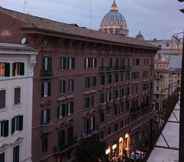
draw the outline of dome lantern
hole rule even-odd
[[[114,0],[111,8],[111,11],[118,11],[119,10],[115,0]]]

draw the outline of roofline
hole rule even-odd
[[[25,45],[18,44],[8,43],[0,43],[0,54],[15,54],[20,55],[18,54],[23,55],[25,54],[26,55],[36,55],[37,53],[38,52],[34,49]]]
[[[125,42],[121,43],[115,42],[109,40],[108,42],[108,40],[100,39],[96,38],[96,39],[85,36],[81,36],[70,34],[64,32],[60,32],[49,30],[41,29],[37,27],[33,26],[26,27],[26,26],[22,28],[22,30],[23,32],[28,34],[32,33],[41,34],[49,36],[57,37],[61,38],[65,38],[78,40],[92,42],[100,43],[109,45],[113,45],[127,47],[134,46],[136,48],[142,48],[150,50],[152,50],[156,51],[160,49],[160,48],[155,46],[149,45],[151,46],[143,45],[136,44],[124,43]]]

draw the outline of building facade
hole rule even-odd
[[[154,74],[154,56],[158,48],[143,41],[118,35],[113,35],[98,31],[90,30],[73,25],[70,25],[1,8],[0,11],[1,18],[5,22],[9,35],[0,37],[0,40],[5,40],[6,37],[13,41],[21,41],[38,50],[37,63],[34,71],[33,102],[32,145],[33,162],[58,162],[71,161],[78,141],[89,138],[94,136],[98,136],[100,140],[106,142],[106,153],[110,159],[117,157],[122,158],[130,155],[133,150],[144,148],[146,152],[151,143],[153,134],[152,125],[153,116],[152,97]],[[12,27],[6,21],[16,21],[19,33],[19,37],[15,36]],[[0,30],[5,26],[0,25]]]
[[[1,129],[0,134],[0,162],[32,162],[32,155],[31,151],[32,145],[31,141],[32,139],[32,105],[33,99],[32,101],[33,91],[33,68],[35,64],[36,58],[36,52],[29,48],[21,45],[0,43],[0,125]]]
[[[178,92],[180,87],[181,75],[181,71],[178,69],[176,69],[170,68],[170,61],[167,57],[163,55],[157,54],[155,58],[155,72],[154,91],[154,102],[155,108],[158,113],[159,117],[159,121],[161,128],[164,123],[165,118],[165,114],[169,108],[168,102],[173,99],[173,101],[178,94]]]

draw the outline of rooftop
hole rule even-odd
[[[156,50],[159,48],[156,46],[151,44],[144,41],[138,40],[134,38],[128,37],[124,37],[120,35],[116,35],[104,33],[99,31],[79,27],[75,25],[59,22],[48,19],[35,16],[15,11],[7,9],[0,7],[0,12],[8,15],[23,22],[24,24],[23,31],[26,32],[36,31],[40,33],[43,33],[48,35],[50,34],[54,34],[59,37],[66,35],[70,35],[71,36],[75,39],[87,39],[91,41],[98,41],[100,42],[113,44],[121,46],[135,46],[138,48],[144,48],[149,49]]]

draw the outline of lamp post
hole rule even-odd
[[[181,78],[181,86],[180,101],[180,124],[179,133],[180,131],[179,136],[179,162],[184,162],[184,33],[182,33],[183,35],[183,39],[182,37],[183,42],[182,57],[182,63]],[[179,10],[182,11],[180,12],[184,13],[184,8]],[[184,2],[184,0],[177,0],[180,2]]]
[[[182,33],[183,35],[183,42],[182,57],[182,63],[181,78],[181,87],[180,102],[180,126],[179,133],[180,131],[179,136],[179,162],[184,162],[184,33]],[[180,12],[184,13],[184,8],[179,10],[182,11]],[[184,0],[177,0],[180,2],[184,2]]]
[[[178,33],[173,36],[176,40],[180,42],[182,40],[183,45],[182,52],[182,63],[181,78],[181,85],[180,100],[180,120],[179,135],[179,162],[184,162],[184,32],[180,32],[182,33]],[[179,35],[182,35],[182,38],[178,38]]]
[[[179,146],[179,162],[184,162],[184,32],[183,34],[183,42],[182,57],[182,63],[181,78],[181,88],[180,103],[180,131]]]

